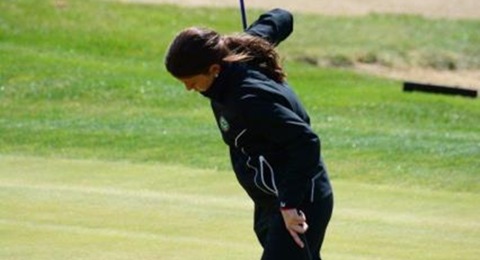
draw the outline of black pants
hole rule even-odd
[[[254,230],[264,250],[261,260],[321,260],[320,251],[324,238],[326,230],[332,214],[333,206],[333,194],[323,198],[315,198],[313,203],[309,201],[305,201],[299,208],[306,216],[309,227],[306,233],[300,236],[306,245],[303,249],[298,246],[293,239],[286,228],[280,211],[277,203],[273,201],[260,203],[255,203],[254,222]]]

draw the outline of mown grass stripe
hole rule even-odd
[[[177,203],[187,204],[191,206],[206,207],[204,206],[238,210],[251,209],[252,206],[247,198],[211,196],[207,195],[166,192],[143,190],[128,190],[113,188],[106,188],[74,186],[64,185],[38,184],[25,184],[9,182],[0,182],[0,188],[5,189],[21,189],[34,190],[44,192],[81,193],[83,194],[122,197],[125,197],[143,199],[152,199]]]
[[[4,225],[10,227],[15,226],[20,228],[36,230],[44,230],[48,231],[72,233],[81,235],[96,236],[119,237],[131,239],[141,239],[156,240],[166,242],[172,242],[184,244],[192,244],[223,247],[234,248],[243,248],[247,249],[252,248],[250,244],[220,240],[203,237],[184,236],[180,236],[172,234],[163,234],[135,231],[129,231],[120,229],[106,228],[94,228],[75,225],[71,225],[47,223],[43,223],[31,221],[21,221],[9,219],[0,219],[0,225]]]

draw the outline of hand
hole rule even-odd
[[[308,225],[306,222],[306,218],[303,212],[299,210],[295,209],[281,209],[281,212],[287,229],[292,237],[298,246],[299,245],[302,249],[305,246],[303,242],[300,238],[299,234],[303,234],[307,231],[308,227]]]

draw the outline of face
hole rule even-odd
[[[209,89],[212,84],[215,78],[207,74],[200,74],[194,76],[183,78],[179,78],[180,81],[185,85],[186,89],[186,90],[191,91],[191,90],[199,92],[203,92]]]
[[[209,89],[220,71],[220,66],[215,64],[211,66],[207,73],[195,75],[194,76],[178,78],[185,86],[187,91],[191,91],[191,90],[199,92],[203,92]]]

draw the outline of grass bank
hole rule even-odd
[[[178,30],[190,25],[212,26],[223,32],[239,31],[238,19],[232,19],[233,9],[183,9],[172,6],[129,5],[99,1],[67,1],[65,6],[55,5],[56,1],[1,1],[0,68],[0,153],[4,154],[171,163],[197,168],[228,170],[229,165],[225,148],[221,142],[206,100],[193,93],[188,93],[166,73],[162,65],[163,55],[168,43]],[[428,50],[444,49],[468,60],[478,58],[478,21],[427,20],[409,16],[372,16],[364,18],[344,18],[298,15],[296,30],[290,39],[280,46],[280,50],[287,58],[286,66],[291,82],[310,112],[314,128],[322,138],[324,155],[334,179],[421,187],[430,189],[479,192],[480,116],[480,103],[476,100],[443,96],[401,93],[401,83],[332,69],[322,69],[295,61],[299,55],[339,54],[353,57],[360,52],[381,51],[406,53],[426,43],[433,44]],[[417,35],[407,44],[406,37],[413,29]],[[393,26],[404,33],[393,33],[387,25]],[[444,37],[450,33],[461,36]],[[464,40],[454,45],[458,37]]]

